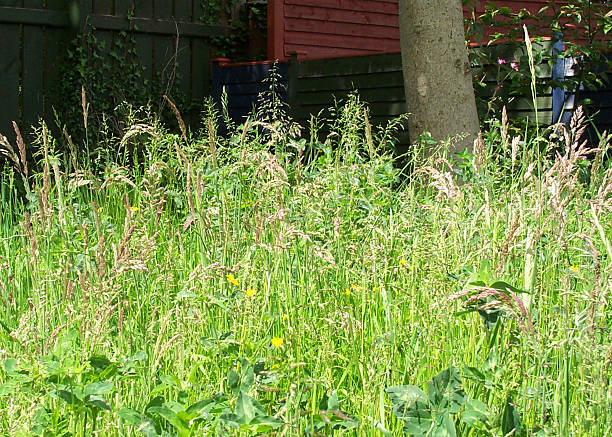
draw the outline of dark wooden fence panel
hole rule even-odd
[[[257,101],[259,94],[267,89],[266,84],[262,81],[269,77],[270,69],[273,63],[269,62],[248,63],[229,65],[213,61],[212,70],[212,96],[214,100],[220,107],[224,88],[227,95],[227,106],[230,117],[239,124],[249,115]],[[287,63],[278,63],[278,73],[282,76],[281,84],[285,89],[281,96],[284,101],[288,101],[287,86],[288,88],[289,67]]]
[[[2,106],[0,108],[0,132],[9,138],[13,138],[11,122],[13,119],[18,120],[21,111],[20,98],[18,91],[20,87],[20,49],[21,29],[19,25],[5,24],[0,23],[0,40],[4,41],[4,49],[0,61],[0,75],[2,82],[0,89],[0,100]]]
[[[583,100],[588,100],[590,104],[586,106],[586,113],[594,118],[594,125],[601,135],[604,130],[612,134],[612,74],[608,72],[609,81],[602,87],[596,91],[590,90],[584,90],[580,93]],[[591,138],[594,142],[599,137],[592,127],[590,133]],[[612,52],[607,55],[608,61],[612,61]]]
[[[145,68],[144,79],[151,81],[162,79],[162,89],[170,88],[172,82],[177,83],[184,97],[183,102],[201,104],[206,95],[210,95],[210,52],[207,37],[229,32],[227,27],[206,25],[199,22],[200,0],[77,0],[77,14],[71,14],[71,2],[67,0],[0,0],[0,38],[3,42],[0,54],[0,102],[0,133],[13,137],[12,120],[16,121],[24,132],[41,117],[51,121],[53,115],[48,96],[51,90],[58,86],[59,74],[58,67],[65,55],[67,46],[78,30],[90,25],[94,30],[97,39],[105,42],[108,51],[120,32],[127,32],[134,36],[137,57]]]
[[[286,79],[289,89],[287,99],[294,119],[306,127],[311,116],[332,107],[336,101],[345,99],[351,91],[358,91],[361,100],[369,105],[372,124],[385,124],[391,119],[407,112],[405,100],[400,53],[380,54],[339,58],[300,60],[294,57],[287,63],[279,63],[281,73]],[[269,64],[232,64],[226,63],[213,65],[213,95],[219,103],[222,87],[226,88],[230,115],[237,122],[242,121],[256,101],[258,93],[265,88],[260,81],[268,76]],[[476,88],[477,95],[486,101],[495,93],[499,66],[474,62],[473,70],[476,75],[485,73],[484,88]],[[543,124],[553,123],[553,108],[564,104],[563,100],[553,99],[552,89],[537,96],[538,121]],[[511,118],[535,118],[531,95],[516,98],[508,107],[508,113]],[[508,52],[506,47],[498,46],[484,50],[496,52],[487,54],[488,59],[503,58],[509,63],[520,58],[522,51]],[[602,115],[611,110],[612,104],[606,97],[611,90],[601,90],[594,94],[593,100],[601,101]],[[540,77],[550,77],[554,74],[553,69],[544,64],[538,67]],[[400,144],[408,144],[407,132],[400,132]],[[571,111],[574,106],[568,106],[566,110]]]

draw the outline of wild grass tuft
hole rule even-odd
[[[509,134],[507,119],[481,139],[477,153],[453,160],[442,151],[426,158],[417,150],[405,157],[414,169],[408,177],[401,177],[391,150],[394,125],[379,131],[370,125],[367,109],[355,94],[337,108],[332,121],[314,120],[306,131],[330,135],[301,137],[290,119],[263,119],[255,114],[240,126],[223,126],[223,115],[209,105],[199,132],[188,131],[176,110],[181,132],[169,132],[154,119],[135,112],[121,139],[109,138],[114,155],[95,144],[97,163],[83,159],[67,133],[56,139],[42,125],[39,145],[14,144],[0,136],[0,151],[7,159],[0,191],[0,431],[7,435],[306,435],[396,435],[443,429],[465,435],[608,435],[612,432],[610,316],[610,217],[612,170],[605,157],[610,137],[593,146],[581,141],[585,120],[577,111],[571,126],[537,138]],[[26,167],[25,150],[37,160],[34,169]],[[545,153],[533,151],[545,142]]]

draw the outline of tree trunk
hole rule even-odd
[[[424,131],[429,131],[434,139],[441,141],[461,134],[461,138],[451,142],[452,151],[456,152],[467,149],[471,151],[479,130],[479,123],[476,106],[471,73],[464,37],[464,26],[461,0],[399,0],[400,35],[405,92],[408,111],[412,114],[409,119],[409,130],[411,142],[415,143]]]

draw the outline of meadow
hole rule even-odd
[[[433,151],[427,139],[398,158],[393,152],[397,122],[380,130],[369,123],[367,107],[353,94],[326,119],[314,119],[303,133],[285,116],[252,117],[239,126],[209,105],[199,130],[187,130],[177,111],[179,129],[170,130],[144,109],[130,111],[122,138],[101,133],[95,143],[74,144],[67,132],[54,137],[44,125],[37,127],[35,142],[0,138],[0,151],[5,158],[0,194],[0,434],[14,436],[176,436],[265,435],[592,436],[612,434],[612,314],[610,310],[612,169],[608,158],[612,137],[602,134],[598,143],[584,143],[587,122],[578,110],[569,127],[517,129],[501,113],[471,153],[451,158],[443,145]],[[267,107],[258,114],[274,114],[278,108]]]

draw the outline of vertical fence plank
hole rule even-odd
[[[154,16],[157,18],[163,18],[167,19],[171,17],[173,12],[172,9],[172,0],[154,0]]]
[[[153,39],[153,60],[154,80],[160,80],[162,88],[165,93],[167,88],[170,88],[170,82],[174,80],[176,71],[175,68],[175,39],[171,37],[167,36],[150,35],[149,37]],[[153,0],[154,17],[159,18],[170,18],[172,14],[172,3],[168,0]]]
[[[151,37],[149,35],[139,34],[135,34],[134,37],[136,49],[137,56],[140,63],[144,68],[143,79],[148,80],[150,84],[153,79],[153,45]]]
[[[132,5],[132,1],[130,0],[115,0],[115,4],[114,15],[123,17],[127,16],[131,13]]]
[[[87,25],[89,15],[92,13],[93,7],[93,0],[79,0],[78,6],[79,18],[79,27],[81,32],[85,31],[86,23]]]
[[[43,9],[44,5],[42,0],[23,0],[23,7],[28,8],[39,9]]]
[[[174,0],[174,17],[179,21],[192,21],[192,3],[195,1],[199,3],[201,0]]]
[[[69,8],[69,0],[47,0],[46,4],[46,8],[50,10],[63,11],[67,11]]]
[[[186,38],[179,38],[179,42],[176,60],[176,68],[177,78],[176,78],[180,91],[185,97],[188,103],[191,99],[191,85],[190,81],[192,57],[190,39]]]
[[[170,88],[171,82],[175,80],[176,69],[175,66],[176,62],[175,53],[175,38],[164,36],[154,36],[154,72],[156,80],[160,80],[163,89]]]
[[[40,26],[35,26],[23,25],[23,76],[22,80],[23,130],[30,133],[30,126],[37,124],[39,118],[43,112],[43,99],[44,85],[43,28]]]
[[[94,0],[93,3],[93,10],[92,10],[94,14],[107,15],[112,15],[113,13],[113,6],[112,1],[106,0]]]
[[[201,20],[204,16],[205,11],[201,1],[199,0],[192,0],[192,21],[195,22],[201,22]]]
[[[153,0],[134,0],[134,16],[138,17],[147,18],[153,17]]]
[[[48,28],[46,31],[46,36],[45,83],[44,117],[48,122],[52,121],[54,116],[52,105],[54,99],[58,100],[58,88],[60,84],[60,72],[57,65],[65,60],[66,52],[71,36],[69,32],[65,29],[59,28]]]
[[[2,84],[0,87],[0,102],[2,102],[0,109],[0,132],[8,138],[14,144],[14,138],[11,120],[19,121],[19,107],[20,103],[19,99],[20,63],[20,25],[6,25],[0,24],[0,40],[11,43],[4,44],[2,56],[0,56],[0,77],[2,77]]]
[[[205,97],[211,93],[210,84],[210,49],[206,42],[195,37],[192,41],[192,47],[191,94],[192,102],[200,105]]]

